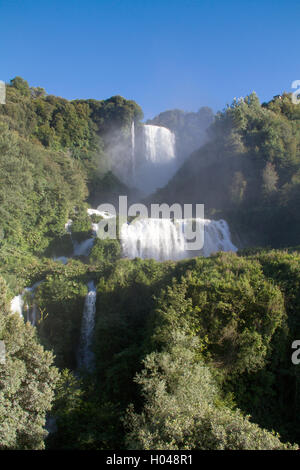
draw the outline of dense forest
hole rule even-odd
[[[185,131],[186,122],[202,125],[198,143],[203,145],[189,156],[167,186],[151,196],[151,202],[203,202],[212,218],[224,217],[230,224],[239,252],[219,252],[207,257],[161,262],[151,259],[123,258],[119,240],[96,239],[88,256],[72,256],[74,243],[91,237],[91,223],[98,220],[88,215],[87,208],[116,198],[117,194],[132,194],[132,190],[115,176],[111,162],[111,142],[121,138],[125,149],[130,138],[130,127],[133,121],[139,126],[143,115],[140,105],[118,96],[105,100],[68,100],[47,94],[44,89],[30,87],[24,79],[16,76],[7,87],[7,101],[0,109],[0,339],[5,345],[5,361],[0,362],[0,449],[83,449],[88,450],[149,449],[297,449],[300,442],[300,372],[291,360],[293,340],[300,339],[300,221],[298,212],[300,197],[300,111],[287,93],[261,105],[255,93],[234,103],[213,118],[209,109],[201,108],[198,113],[167,112],[151,121],[183,134],[193,147],[197,141],[195,129]],[[96,284],[97,297],[93,342],[94,366],[90,369],[78,369],[77,360],[83,308],[91,279]],[[14,297],[37,282],[34,300],[37,309],[35,326],[11,311],[10,302]],[[72,238],[65,228],[69,219],[73,219]],[[27,293],[27,311],[32,308],[33,297]],[[65,265],[55,258],[70,255]]]

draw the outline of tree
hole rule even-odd
[[[174,331],[169,345],[161,352],[154,352],[148,355],[144,361],[144,370],[136,376],[136,381],[141,387],[145,404],[141,413],[134,412],[133,405],[129,407],[125,421],[128,432],[125,440],[127,447],[131,450],[141,449],[150,450],[184,450],[188,449],[211,450],[236,450],[249,449],[253,450],[272,449],[285,449],[291,447],[282,443],[278,436],[262,429],[257,425],[250,422],[249,417],[243,416],[239,410],[233,410],[222,401],[218,388],[208,367],[202,362],[197,359],[197,338],[188,338],[184,334]]]
[[[10,81],[11,86],[17,89],[22,95],[26,96],[30,96],[30,88],[28,82],[21,77],[17,76]]]
[[[35,328],[26,323],[16,314],[9,314],[6,300],[7,286],[0,276],[0,339],[4,342],[6,351],[5,362],[0,364],[0,449],[44,449],[44,442],[47,432],[44,428],[46,412],[50,410],[54,394],[54,389],[59,375],[57,369],[53,365],[53,354],[45,350],[38,342]]]
[[[95,385],[91,380],[91,377],[77,378],[68,370],[64,369],[58,382],[56,398],[53,413],[55,417],[57,429],[56,433],[49,436],[47,443],[47,448],[55,449],[84,450],[93,450],[116,449],[120,444],[122,437],[122,426],[117,406],[109,402],[103,402]]]
[[[46,92],[44,88],[40,87],[30,87],[31,95],[34,98],[39,98],[44,97],[46,96]]]
[[[279,288],[266,280],[259,263],[245,259],[231,253],[221,253],[207,258],[200,258],[177,265],[177,275],[180,279],[161,291],[156,304],[152,319],[154,332],[153,337],[156,345],[167,344],[171,330],[178,328],[188,334],[197,335],[205,349],[204,354],[214,362],[224,375],[229,374],[241,374],[246,371],[251,372],[259,370],[265,366],[268,352],[271,347],[271,341],[276,332],[281,330],[285,326],[286,316],[283,296]]]

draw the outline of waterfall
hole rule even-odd
[[[156,164],[161,164],[166,163],[175,158],[175,135],[168,129],[164,127],[157,126],[151,125],[144,125],[143,130],[144,130],[144,134],[145,156],[146,160]]]
[[[126,133],[126,140],[120,135],[116,142],[112,142],[109,149],[110,157],[110,169],[120,180],[128,186],[138,189],[145,194],[149,194],[159,187],[163,187],[174,174],[178,166],[178,162],[176,158],[175,143],[175,134],[171,132],[168,128],[160,126],[144,124],[137,126],[133,119]]]
[[[85,299],[84,307],[83,312],[81,330],[81,334],[78,357],[78,367],[81,368],[91,369],[93,366],[94,356],[91,347],[94,327],[96,307],[96,288],[93,280],[88,283],[88,293]]]
[[[134,162],[135,166],[134,171],[135,178],[134,185],[136,187],[146,195],[165,185],[174,174],[177,168],[178,162],[176,158],[175,143],[175,136],[168,128],[147,124],[143,125],[135,146],[135,151]]]
[[[23,298],[23,294],[22,294],[15,296],[11,301],[10,305],[10,309],[11,313],[18,313],[21,318],[23,318],[23,307],[24,303]]]
[[[13,298],[10,305],[10,309],[11,313],[18,313],[22,319],[25,317],[25,311],[26,313],[26,321],[30,322],[34,327],[37,319],[37,307],[34,301],[34,297],[36,288],[40,285],[42,281],[38,281],[31,287],[25,288],[23,292]]]
[[[135,182],[135,143],[135,124],[133,119],[131,129],[131,158],[132,176],[133,182]]]
[[[65,229],[68,234],[72,235],[71,228],[73,221],[70,219],[68,219],[67,223],[65,225]]]
[[[170,219],[157,219],[149,218],[134,221],[130,224],[124,223],[121,228],[121,240],[123,256],[130,258],[140,257],[141,258],[152,258],[159,261],[170,260],[175,261],[193,256],[197,256],[201,255],[206,257],[214,252],[221,251],[237,251],[237,248],[232,244],[228,224],[223,220],[216,221],[205,219],[194,219],[194,222],[196,230],[204,230],[204,244],[202,249],[198,251],[194,251],[186,250],[184,231],[189,219],[182,219],[173,221]]]

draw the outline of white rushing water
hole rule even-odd
[[[121,240],[123,256],[130,258],[140,257],[144,259],[151,258],[161,261],[168,260],[178,260],[201,255],[206,257],[214,252],[221,251],[237,251],[237,247],[231,242],[230,232],[226,221],[222,220],[217,221],[205,219],[195,219],[194,223],[197,230],[204,230],[204,244],[202,249],[198,251],[186,250],[185,238],[184,233],[186,225],[190,220],[184,219],[173,221],[170,219],[157,219],[149,218],[135,221],[130,224],[123,224],[121,228]]]
[[[23,294],[22,294],[15,296],[11,301],[10,305],[10,309],[11,313],[18,313],[22,319],[23,317],[23,307],[24,303],[23,298]]]
[[[88,284],[88,293],[85,300],[82,318],[81,335],[78,356],[78,367],[81,368],[91,369],[93,367],[94,355],[91,349],[94,328],[96,307],[96,288],[94,282],[90,281]]]
[[[132,176],[133,182],[135,182],[136,176],[136,171],[135,152],[135,125],[134,121],[132,121],[131,132],[131,158]]]
[[[26,315],[26,321],[30,322],[33,325],[35,325],[37,320],[37,307],[34,301],[35,290],[39,286],[42,281],[38,281],[31,287],[25,288],[23,292],[13,298],[10,305],[10,309],[11,313],[19,313],[20,317],[25,319],[25,313]]]
[[[145,156],[146,160],[156,164],[166,163],[175,158],[175,135],[168,129],[164,127],[151,125],[144,125],[143,129],[144,133]]]
[[[70,219],[68,219],[67,223],[65,225],[65,229],[67,233],[71,235],[71,227],[73,223],[74,222]]]
[[[175,135],[167,128],[159,126],[144,124],[142,130],[142,138],[136,151],[137,155],[134,158],[135,169],[134,170],[134,185],[146,195],[165,185],[174,174],[177,168],[178,164],[176,157],[175,142]]]

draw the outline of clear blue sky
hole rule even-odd
[[[117,94],[136,101],[141,105],[147,118],[167,109],[178,108],[189,110],[196,110],[203,105],[212,107],[216,111],[221,109],[235,97],[243,96],[255,90],[263,102],[284,91],[291,91],[291,82],[300,78],[300,0],[96,0],[0,0],[0,79],[7,81],[17,75],[27,79],[32,86],[43,86],[47,92],[70,99],[81,98],[104,99]]]

